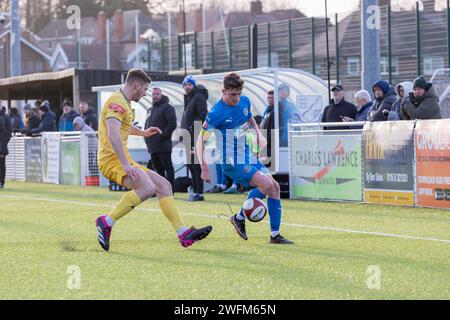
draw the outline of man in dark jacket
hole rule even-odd
[[[63,113],[59,121],[59,131],[63,132],[64,131],[74,131],[73,122],[74,119],[80,115],[74,111],[73,108],[73,104],[70,100],[66,100],[63,104]]]
[[[372,108],[369,113],[368,120],[373,122],[374,121],[387,121],[389,113],[393,104],[397,99],[395,91],[393,87],[389,85],[387,81],[383,80],[379,80],[374,84],[372,88],[374,95],[374,104]]]
[[[93,108],[90,108],[87,102],[82,100],[79,104],[79,108],[80,110],[81,116],[85,123],[86,124],[91,127],[94,131],[98,131],[98,119],[96,114]]]
[[[177,125],[175,108],[169,104],[169,99],[167,96],[163,95],[160,88],[154,88],[152,92],[153,107],[150,110],[150,112],[145,124],[145,130],[151,127],[157,127],[161,129],[162,133],[145,139],[148,151],[151,156],[151,160],[157,173],[168,180],[173,186],[174,182],[174,170],[171,156],[172,152],[172,141],[171,139],[173,131],[175,130]]]
[[[183,80],[182,84],[185,91],[184,100],[184,110],[181,122],[181,128],[189,131],[191,139],[190,148],[186,149],[187,155],[190,159],[188,166],[192,176],[193,186],[193,194],[189,196],[188,201],[204,201],[203,190],[203,181],[201,178],[201,168],[198,160],[195,159],[196,155],[194,143],[197,139],[196,132],[197,136],[201,131],[194,132],[194,126],[197,121],[199,128],[205,120],[208,111],[207,106],[208,92],[206,88],[200,85],[197,85],[195,79],[189,75]],[[189,143],[185,142],[185,146],[189,146]]]
[[[333,98],[330,104],[325,109],[322,118],[322,122],[342,122],[344,118],[355,119],[357,111],[356,106],[351,103],[346,101],[344,97],[344,90],[343,86],[338,84],[332,88]],[[329,130],[348,129],[348,127],[324,127],[325,130]]]
[[[37,128],[30,130],[31,135],[32,134],[38,134],[42,132],[50,132],[57,131],[56,118],[55,114],[51,111],[50,110],[48,105],[43,102],[39,109],[39,114],[41,118],[41,120],[38,128]]]
[[[2,106],[2,102],[0,99],[0,189],[4,188],[6,172],[6,156],[9,154],[8,149],[8,144],[11,138],[12,132],[12,126],[11,122],[9,118],[6,114],[6,108]]]
[[[413,84],[413,92],[409,94],[409,99],[404,106],[403,105],[401,111],[402,115],[402,119],[408,120],[423,119],[440,119],[442,118],[440,110],[439,101],[435,88],[422,76],[417,78],[416,78]]]

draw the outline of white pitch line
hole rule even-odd
[[[291,227],[313,229],[324,230],[338,232],[369,235],[375,236],[390,237],[413,240],[418,240],[436,242],[450,243],[450,240],[439,239],[435,238],[418,237],[414,236],[384,233],[348,229],[324,226],[305,225],[301,224],[286,223],[282,223],[282,225]],[[30,197],[26,197],[6,194],[1,194],[0,198],[4,198],[23,199],[41,201],[70,204],[82,205],[83,206],[100,208],[98,207],[112,207],[116,204],[98,204],[67,200],[43,198]],[[183,215],[203,217],[214,219],[221,219],[219,215],[213,215],[194,213],[186,212],[182,212]],[[161,212],[157,209],[143,208],[137,208],[136,211]],[[263,223],[270,224],[266,221],[263,221]]]

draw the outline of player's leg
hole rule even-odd
[[[155,186],[151,180],[140,167],[138,168],[139,178],[135,180],[131,180],[123,171],[120,166],[111,166],[114,168],[105,172],[107,177],[116,182],[130,189],[130,191],[126,192],[118,203],[107,215],[98,217],[96,221],[96,225],[98,230],[98,240],[103,249],[107,251],[109,250],[109,241],[111,234],[112,228],[116,222],[130,212],[136,207],[155,193]]]
[[[270,243],[279,244],[289,244],[293,243],[293,242],[284,238],[280,233],[282,210],[280,195],[280,188],[279,184],[269,173],[265,173],[258,171],[253,177],[251,181],[250,180],[250,185],[257,187],[254,189],[256,194],[259,192],[268,196],[267,202],[268,210],[270,220],[271,234]]]
[[[150,180],[151,180],[155,187],[156,194],[158,198],[160,207],[163,213],[172,225],[183,247],[187,247],[191,245],[195,242],[204,238],[211,232],[212,228],[210,225],[200,229],[192,228],[188,228],[183,221],[174,201],[171,184],[163,177],[152,171],[146,173]]]

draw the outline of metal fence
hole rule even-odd
[[[195,32],[186,34],[186,65],[188,69],[204,69],[220,71],[247,69],[252,67],[252,30],[256,28],[257,67],[286,67],[299,68],[310,72],[324,79],[327,75],[325,18],[305,18],[288,20],[207,32]],[[381,7],[380,15],[381,19],[380,40],[381,59],[380,64],[382,76],[393,84],[412,79],[422,74],[430,78],[436,69],[448,67],[450,52],[449,47],[450,37],[450,9],[447,2],[447,8],[442,11],[436,11],[427,4],[423,6],[418,1],[410,10],[396,11],[390,5]],[[347,85],[350,90],[357,90],[360,86],[362,64],[361,59],[361,11],[336,15],[329,19],[329,37],[331,64],[331,76],[333,81]],[[159,58],[152,62],[152,70],[169,71],[184,69],[183,34],[173,37],[153,40],[148,47],[156,51]],[[424,4],[434,1],[423,1]]]

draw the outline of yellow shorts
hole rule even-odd
[[[100,162],[99,164],[99,168],[102,174],[108,179],[118,184],[123,186],[123,180],[127,174],[125,172],[120,161],[116,158],[112,158],[112,159]],[[133,159],[128,158],[130,164],[134,167],[142,169],[144,172],[148,172],[151,170],[137,163],[132,160]]]

